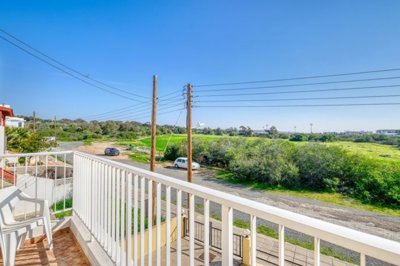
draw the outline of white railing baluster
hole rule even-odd
[[[153,244],[152,237],[153,217],[153,182],[150,180],[148,180],[148,265],[152,266],[152,254]]]
[[[63,188],[64,193],[63,202],[63,207],[65,211],[66,207],[66,154],[64,154],[63,157],[63,180],[64,190]]]
[[[360,266],[366,266],[366,258],[365,254],[361,253],[360,254]]]
[[[126,224],[127,232],[126,236],[127,241],[126,250],[126,264],[127,266],[131,266],[133,264],[131,263],[132,257],[132,207],[132,173],[128,173],[127,180],[127,195],[126,199],[127,205],[126,210],[127,208],[127,215]]]
[[[157,183],[156,187],[157,191],[156,206],[157,211],[156,216],[156,264],[157,266],[161,266],[161,183]]]
[[[222,221],[222,264],[228,266],[232,266],[233,264],[233,208],[222,205],[221,207]]]
[[[320,266],[320,239],[318,237],[314,237],[314,265],[316,266]]]
[[[136,175],[134,175],[134,265],[137,266],[138,260],[138,252],[139,248],[138,243],[138,218],[139,220],[138,213],[138,195],[139,191],[138,186],[138,178],[140,178]]]
[[[189,264],[190,266],[194,266],[195,258],[194,254],[195,248],[194,237],[195,239],[195,225],[194,221],[195,217],[195,208],[194,210],[195,202],[195,198],[194,194],[190,194],[189,199],[188,197],[189,203]]]
[[[177,266],[181,266],[181,254],[182,248],[181,248],[182,228],[182,192],[179,188],[177,191],[177,203],[176,207],[177,223],[177,243],[176,258]]]
[[[116,257],[116,226],[116,218],[117,214],[116,209],[116,169],[117,168],[113,167],[112,172],[112,228],[111,226],[112,232],[112,252],[111,257],[112,257],[114,261]]]
[[[251,215],[250,220],[250,226],[251,236],[250,251],[250,259],[251,265],[256,265],[257,246],[257,242],[256,238],[257,234],[257,217],[253,215]]]
[[[210,202],[208,199],[204,199],[204,265],[207,266],[209,265],[209,240],[210,228],[209,210]]]
[[[278,238],[279,245],[278,243],[279,255],[279,259],[278,257],[279,262],[279,266],[284,266],[285,260],[285,228],[283,225],[279,225],[278,231],[279,235],[279,240]]]
[[[145,260],[144,255],[145,257],[145,241],[144,237],[145,229],[145,195],[146,191],[145,184],[145,178],[141,176],[140,183],[141,196],[140,203],[140,236],[141,234],[140,241],[140,247],[141,253],[140,258],[141,256],[140,262],[141,260],[141,266],[144,266]]]
[[[120,204],[121,204],[120,199],[121,183],[120,185],[121,170],[119,169],[117,169],[116,189],[116,252],[115,256],[116,256],[115,260],[116,264],[119,264],[120,252],[121,248],[120,247],[120,217],[121,213]]]
[[[171,221],[170,223],[171,215],[171,188],[172,187],[168,186],[166,188],[166,266],[170,266],[171,250]]]
[[[110,255],[112,250],[112,229],[113,231],[112,224],[112,176],[113,168],[110,166],[109,165],[108,172],[108,176],[107,180],[108,186],[108,196],[108,206],[107,204],[108,209],[107,213],[108,217],[108,221],[107,222],[108,226],[108,230],[107,235],[108,233],[108,239],[107,254]]]
[[[125,220],[125,214],[126,210],[125,201],[125,195],[126,185],[125,187],[126,172],[122,170],[121,177],[121,212],[120,210],[121,216],[121,224],[120,226],[121,230],[120,235],[121,233],[121,239],[120,244],[121,248],[120,257],[120,265],[125,265],[124,251],[125,245],[125,225],[126,227]]]

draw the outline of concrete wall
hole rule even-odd
[[[31,197],[35,198],[44,199],[48,200],[50,206],[57,201],[64,200],[64,194],[66,199],[72,197],[72,182],[67,183],[66,185],[62,184],[54,187],[54,179],[49,179],[27,175],[17,175],[17,182],[16,186],[26,194]],[[16,205],[16,207],[14,211],[14,215],[19,215],[35,211],[35,203],[29,203],[21,202]],[[53,196],[53,191],[55,192]]]

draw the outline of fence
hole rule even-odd
[[[212,226],[214,225],[210,221],[209,226],[210,234],[208,235],[210,247],[214,248],[220,251],[222,250],[222,242],[221,237],[222,231],[220,228]],[[243,236],[238,234],[233,234],[233,255],[238,257],[243,258]],[[200,243],[204,243],[204,224],[198,221],[194,221],[194,239]],[[184,217],[184,227],[185,237],[188,237],[190,232],[189,225],[189,221],[187,217]]]

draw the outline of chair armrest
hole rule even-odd
[[[20,194],[19,196],[19,200],[22,201],[30,202],[39,204],[40,206],[40,212],[42,215],[46,212],[49,212],[49,205],[47,200],[39,199],[32,198],[23,194]]]

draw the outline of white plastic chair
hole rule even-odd
[[[48,241],[48,248],[51,249],[53,245],[52,240],[52,234],[49,209],[47,200],[34,199],[26,195],[16,187],[14,186],[0,190],[0,242],[3,260],[3,265],[8,266],[13,266],[15,262],[15,257],[17,248],[22,248],[27,234],[33,229],[39,226],[44,226],[45,231]],[[31,218],[21,221],[16,221],[13,214],[14,207],[19,201],[31,202],[39,205],[40,209],[37,213],[38,215],[33,218]]]

